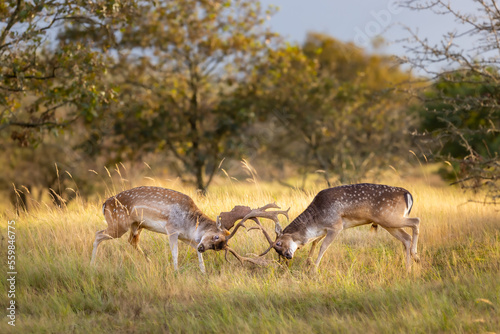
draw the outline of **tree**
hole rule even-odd
[[[500,33],[497,28],[500,18],[500,8],[496,2],[475,1],[475,11],[467,13],[459,11],[448,1],[435,0],[431,2],[425,1],[407,1],[406,5],[414,11],[429,10],[439,15],[452,16],[461,28],[447,33],[440,41],[434,44],[410,31],[413,44],[409,45],[410,56],[402,59],[427,76],[431,86],[415,93],[426,105],[422,113],[423,121],[423,130],[430,133],[436,144],[432,147],[435,159],[451,161],[458,176],[457,182],[466,188],[485,189],[490,200],[494,204],[500,197],[500,158],[498,151],[500,140],[500,109],[499,104],[500,92],[498,88],[500,81]]]
[[[109,80],[105,80],[107,66],[112,58],[107,51],[115,41],[117,30],[135,15],[136,1],[119,2],[103,0],[89,2],[72,0],[64,1],[42,0],[11,0],[0,2],[0,149],[3,153],[0,183],[3,189],[18,189],[18,193],[13,193],[13,202],[21,202],[21,207],[26,207],[27,191],[31,192],[33,198],[39,200],[47,191],[57,205],[73,197],[77,190],[82,196],[88,188],[84,174],[79,180],[78,175],[62,172],[73,167],[88,166],[86,152],[78,148],[81,144],[78,139],[98,116],[99,106],[111,103],[114,97],[114,91]],[[79,26],[81,31],[100,36],[105,43],[98,45],[91,40],[85,41],[67,38],[61,32],[75,25]],[[78,179],[78,189],[74,184]],[[89,168],[76,168],[85,171]],[[67,186],[74,188],[68,191]]]
[[[116,45],[118,60],[112,71],[112,77],[119,88],[118,103],[102,114],[109,113],[109,120],[113,125],[114,146],[121,152],[119,157],[136,158],[146,152],[156,152],[169,156],[172,167],[182,179],[188,180],[192,177],[197,188],[204,192],[210,184],[220,162],[225,157],[238,157],[243,149],[244,135],[243,129],[252,122],[254,115],[239,107],[239,103],[234,97],[234,91],[245,86],[245,79],[254,64],[263,54],[276,35],[266,28],[264,15],[273,14],[270,10],[264,11],[258,1],[215,1],[181,0],[142,5],[133,23],[123,28],[121,40]]]
[[[409,80],[409,75],[399,70],[389,57],[366,54],[351,43],[343,43],[331,37],[310,32],[303,46],[289,46],[271,51],[257,72],[254,81],[255,86],[253,100],[261,101],[260,109],[278,124],[269,135],[268,140],[272,152],[279,152],[280,156],[300,164],[304,175],[320,169],[329,185],[333,179],[332,174],[342,183],[363,177],[368,171],[397,162],[398,155],[408,150],[408,131],[413,122],[402,97],[397,95],[397,85]]]
[[[135,6],[134,0],[121,3],[109,0],[89,2],[72,0],[68,1],[38,0],[29,1],[19,0],[10,0],[0,3],[0,61],[2,65],[0,73],[0,131],[9,131],[12,139],[25,146],[39,142],[46,130],[58,130],[80,118],[90,121],[96,116],[96,109],[98,105],[109,102],[114,96],[111,88],[99,84],[101,74],[106,72],[107,54],[94,48],[95,45],[56,37],[65,27],[75,24],[108,37],[108,43],[112,43],[115,28],[132,16]]]

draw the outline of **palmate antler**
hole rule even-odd
[[[273,220],[275,222],[276,226],[280,228],[278,216],[280,214],[284,215],[288,220],[289,218],[288,213],[290,209],[289,207],[286,211],[265,211],[271,209],[279,209],[281,208],[274,203],[270,203],[260,208],[250,210],[235,227],[230,235],[225,239],[228,241],[236,234],[237,230],[241,227],[245,227],[244,223],[249,219],[253,220],[258,226],[250,229],[260,229],[263,233],[267,240],[270,244],[270,247],[263,253],[258,257],[260,257],[268,253],[274,244],[273,241],[267,232],[263,227],[258,219],[259,218],[265,218]],[[225,257],[227,261],[227,254],[228,250],[232,254],[241,262],[247,261],[258,265],[267,264],[265,260],[257,258],[251,258],[243,257],[238,254],[226,244],[226,248]]]

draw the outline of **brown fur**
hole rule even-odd
[[[198,249],[200,268],[204,272],[203,260],[200,254],[209,249],[219,250],[225,248],[228,231],[220,227],[200,210],[189,196],[173,190],[156,187],[139,187],[124,191],[106,200],[103,206],[103,211],[108,227],[104,230],[96,232],[91,263],[94,263],[98,246],[102,241],[120,237],[130,230],[129,242],[132,246],[145,256],[139,245],[140,233],[144,229],[168,235],[174,260],[174,268],[177,269],[177,240],[179,239]]]
[[[310,254],[311,256],[318,241],[325,236],[316,263],[318,265],[324,253],[337,234],[343,229],[372,223],[372,229],[376,229],[379,224],[395,237],[402,242],[405,247],[408,268],[411,264],[410,255],[418,262],[417,246],[420,218],[405,218],[412,208],[413,198],[407,190],[397,187],[365,183],[336,187],[323,190],[319,192],[308,207],[283,230],[274,243],[274,248],[281,255],[291,259],[296,249],[300,248],[310,241],[314,241]],[[402,229],[407,226],[413,229],[413,238]]]

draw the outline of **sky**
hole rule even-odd
[[[457,29],[461,32],[465,28],[457,24],[454,19],[449,16],[437,15],[429,11],[417,12],[398,6],[398,0],[351,0],[345,1],[323,0],[260,0],[264,6],[275,5],[279,7],[278,13],[271,17],[269,23],[274,31],[279,33],[290,41],[302,43],[308,31],[325,33],[343,41],[353,41],[358,45],[372,51],[371,40],[377,36],[382,36],[387,44],[376,52],[404,56],[408,42],[396,42],[410,36],[405,27],[418,31],[419,36],[426,37],[432,42],[438,42],[446,32]],[[472,0],[453,0],[451,5],[462,11],[472,11],[475,7]],[[469,42],[465,40],[463,48],[467,48]]]

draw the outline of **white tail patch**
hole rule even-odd
[[[404,213],[404,217],[407,217],[412,209],[413,201],[412,197],[410,193],[407,193],[403,196],[405,196],[406,206],[405,212]]]

